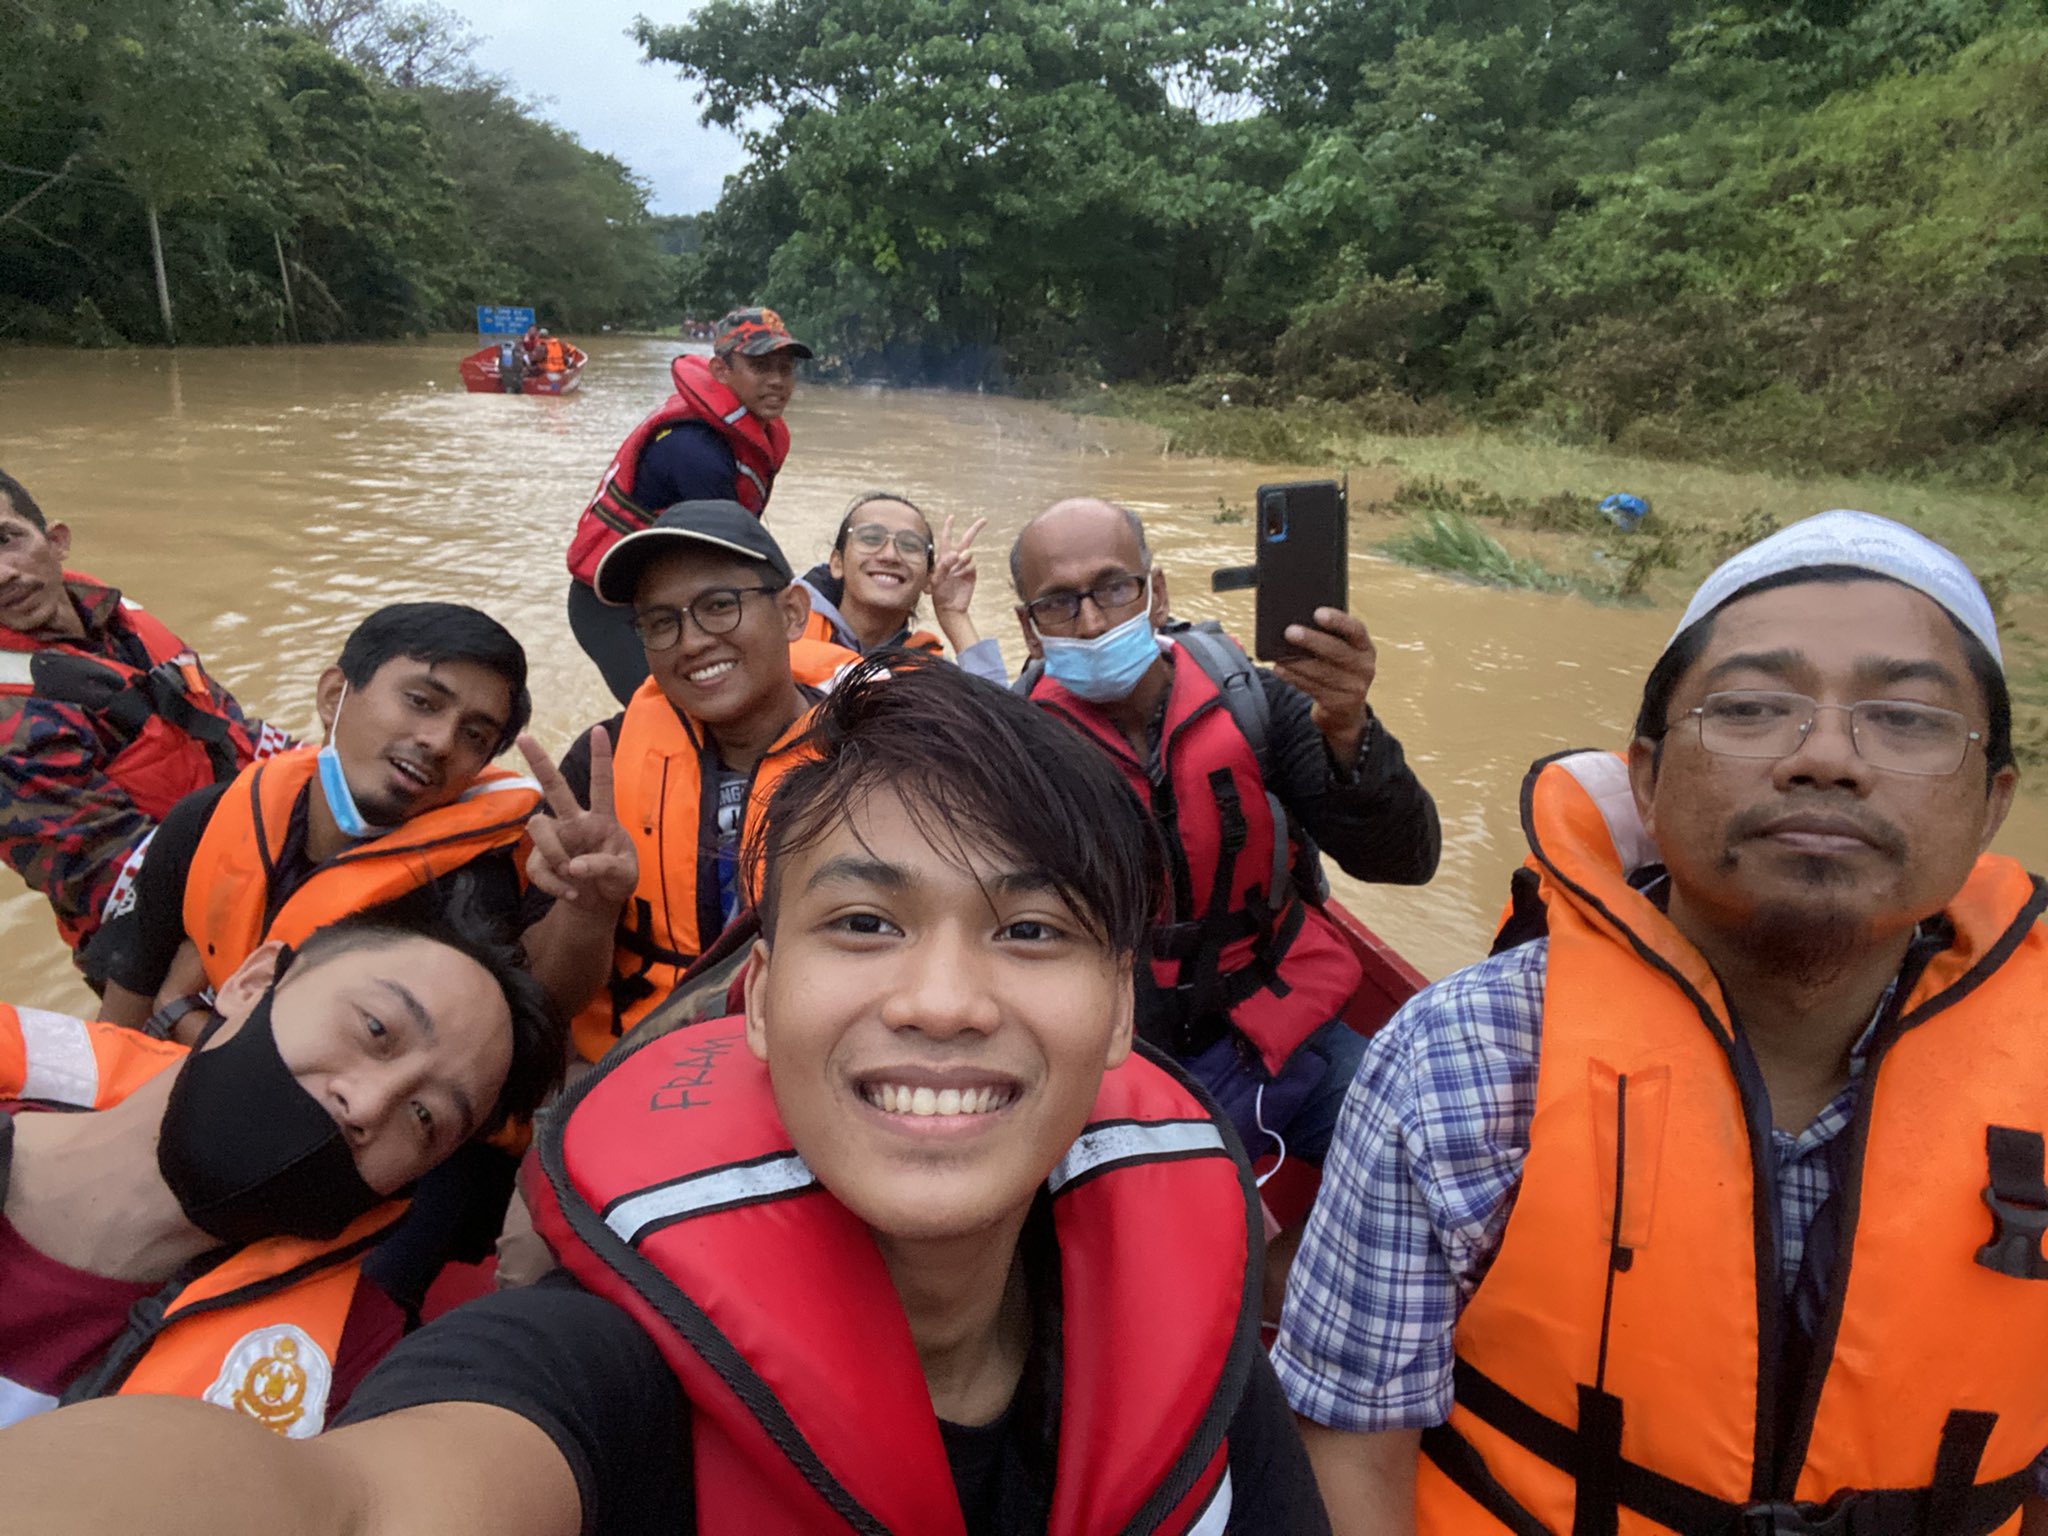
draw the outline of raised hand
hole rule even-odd
[[[934,560],[929,588],[935,612],[965,614],[969,608],[975,590],[977,578],[971,546],[988,521],[985,517],[976,519],[956,542],[954,536],[954,517],[948,513],[943,523]]]
[[[1376,652],[1365,623],[1354,616],[1334,608],[1318,608],[1314,614],[1315,626],[1291,625],[1285,631],[1285,639],[1305,654],[1275,664],[1274,673],[1303,692],[1311,699],[1311,718],[1340,764],[1348,764],[1358,749],[1369,714],[1368,695],[1376,674]]]
[[[589,806],[583,805],[532,736],[521,734],[517,743],[554,814],[536,813],[527,824],[533,847],[526,866],[530,882],[543,892],[580,911],[612,921],[637,884],[638,858],[630,837],[614,816],[612,742],[605,731],[596,728],[591,734]]]

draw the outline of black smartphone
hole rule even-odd
[[[1286,659],[1299,652],[1283,638],[1289,625],[1313,626],[1316,608],[1348,609],[1348,496],[1345,484],[1333,480],[1260,486],[1256,496],[1256,580],[1255,657],[1263,662]]]

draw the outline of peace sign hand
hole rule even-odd
[[[533,847],[527,863],[528,880],[540,890],[575,909],[611,922],[637,885],[638,860],[631,838],[614,816],[612,741],[602,728],[590,732],[589,807],[580,804],[568,783],[531,736],[523,734],[516,740],[553,813],[537,812],[527,823]]]
[[[948,513],[942,526],[929,587],[935,611],[942,612],[965,613],[970,606],[977,579],[971,545],[988,521],[985,517],[974,521],[956,543],[953,534],[954,518]]]

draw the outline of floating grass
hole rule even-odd
[[[1515,556],[1468,517],[1448,510],[1425,512],[1411,528],[1380,545],[1380,551],[1405,564],[1442,572],[1486,585],[1548,591],[1576,590],[1576,584],[1548,570],[1535,560]]]

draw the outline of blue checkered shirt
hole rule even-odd
[[[1446,1421],[1452,1404],[1453,1338],[1459,1316],[1498,1248],[1521,1174],[1535,1107],[1547,944],[1538,939],[1454,974],[1408,1003],[1374,1039],[1349,1092],[1324,1169],[1321,1191],[1293,1268],[1273,1363],[1295,1412],[1320,1424],[1352,1432],[1426,1428]],[[1781,1239],[1779,1275],[1789,1295],[1797,1277],[1809,1228],[1832,1186],[1825,1147],[1850,1121],[1868,1031],[1852,1052],[1852,1080],[1798,1136],[1773,1129]]]

